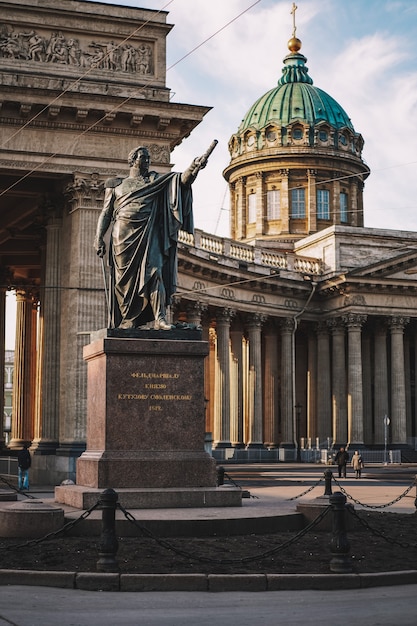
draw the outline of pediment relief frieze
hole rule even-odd
[[[48,30],[21,30],[21,26],[12,26],[2,25],[0,29],[0,58],[11,60],[17,60],[45,64],[100,71],[104,70],[148,77],[154,75],[154,43],[147,41],[125,41],[110,40],[97,41],[78,38],[70,34]]]
[[[398,279],[409,280],[417,277],[417,251],[414,249],[402,254],[390,257],[385,252],[385,257],[381,260],[364,267],[358,268],[349,272],[349,276],[356,278],[357,277],[365,278],[371,280],[374,278],[383,279]]]

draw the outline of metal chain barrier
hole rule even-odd
[[[224,472],[224,477],[228,480],[237,488],[241,489],[243,494],[243,492],[242,487],[237,483],[234,480],[227,472]],[[255,499],[259,499],[259,497],[248,492],[249,493],[249,497]]]
[[[347,511],[366,529],[370,531],[374,535],[383,539],[388,543],[399,546],[403,548],[417,548],[417,544],[412,544],[401,542],[396,539],[387,536],[382,532],[376,529],[372,528],[372,526],[355,511],[353,507],[349,506],[350,507],[346,507]]]
[[[2,476],[0,476],[0,481],[6,484],[10,489],[23,496],[30,499],[37,499],[36,497],[19,489],[16,487]]]
[[[49,540],[57,537],[61,534],[66,532],[74,527],[89,516],[92,512],[100,506],[100,500],[91,507],[80,515],[80,517],[70,522],[68,522],[61,528],[56,531],[49,533],[42,537],[30,540],[24,543],[11,545],[4,548],[5,550],[18,549],[38,544]]]
[[[318,481],[303,492],[298,495],[287,499],[289,501],[295,500],[307,494],[317,487],[325,478],[325,475],[323,475]]]
[[[387,503],[379,505],[372,505],[364,503],[350,495],[336,479],[333,475],[334,481],[344,495],[353,502],[365,508],[374,509],[381,509],[389,507],[398,502],[408,494],[415,485],[415,481],[413,478],[413,483],[401,494],[393,500]]]
[[[168,541],[162,538],[157,537],[149,530],[140,524],[129,511],[128,511],[118,502],[117,506],[122,512],[128,521],[132,523],[145,536],[153,540],[161,546],[173,552],[190,560],[207,563],[214,563],[222,565],[247,563],[265,558],[278,553],[287,548],[293,544],[315,527],[322,521],[331,509],[331,506],[326,507],[318,516],[303,529],[293,537],[287,541],[275,547],[256,555],[234,559],[216,559],[208,557],[199,557],[184,550],[178,548]]]

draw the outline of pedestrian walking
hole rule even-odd
[[[29,469],[31,465],[31,457],[28,444],[24,444],[23,449],[19,451],[17,456],[18,462],[18,486],[19,490],[29,490]]]
[[[338,474],[339,478],[343,477],[346,478],[346,469],[347,463],[349,459],[349,455],[346,451],[344,447],[341,447],[339,451],[337,453],[335,457],[335,461],[338,466]]]
[[[361,472],[364,466],[364,464],[361,456],[359,452],[359,451],[356,450],[352,458],[352,460],[351,464],[355,472],[355,478],[357,479],[361,478]]]

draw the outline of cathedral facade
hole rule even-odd
[[[231,189],[231,238],[220,238],[198,230],[192,235],[182,233],[179,244],[179,285],[171,307],[172,320],[200,324],[210,348],[205,367],[206,431],[211,434],[214,454],[218,459],[253,458],[261,451],[285,459],[295,458],[297,450],[330,445],[382,447],[388,431],[389,445],[411,455],[416,437],[417,316],[416,312],[417,233],[363,227],[363,189],[370,172],[361,156],[364,141],[339,103],[312,83],[299,40],[292,37],[279,84],[256,100],[229,141],[230,161],[223,173]],[[34,479],[48,485],[74,476],[76,459],[85,447],[86,399],[86,367],[81,355],[93,332],[106,326],[106,305],[101,268],[92,245],[106,177],[126,175],[126,156],[135,145],[146,145],[158,173],[171,171],[170,153],[201,121],[210,107],[172,103],[166,81],[166,38],[171,28],[165,12],[66,0],[57,7],[51,0],[34,5],[28,0],[0,1],[7,14],[0,31],[0,77],[2,84],[0,171],[0,321],[0,345],[3,341],[6,290],[16,290],[17,317],[11,433],[3,454],[31,442]]]

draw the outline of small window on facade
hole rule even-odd
[[[297,140],[298,140],[302,139],[303,135],[303,132],[301,128],[295,128],[292,133],[293,138]]]
[[[320,130],[319,133],[319,137],[320,141],[325,142],[328,140],[328,135],[327,131],[323,130]]]
[[[341,194],[340,192],[340,217],[341,223],[348,223],[348,196],[346,193],[342,192]]]
[[[347,145],[347,139],[345,135],[341,134],[339,136],[339,140],[342,145],[345,146]]]
[[[250,147],[254,145],[255,141],[255,137],[252,135],[250,135],[247,140],[247,145]]]
[[[268,190],[267,193],[267,221],[276,220],[280,218],[280,190]]]
[[[248,195],[248,223],[255,223],[256,221],[256,194],[252,193]]]
[[[329,190],[323,190],[317,189],[317,218],[320,219],[326,219],[326,220],[330,219],[329,198]]]
[[[295,219],[304,218],[305,216],[305,191],[303,187],[298,189],[293,189],[291,192],[291,217]]]
[[[275,131],[268,131],[266,136],[268,141],[270,142],[274,142],[276,139],[276,135]]]

